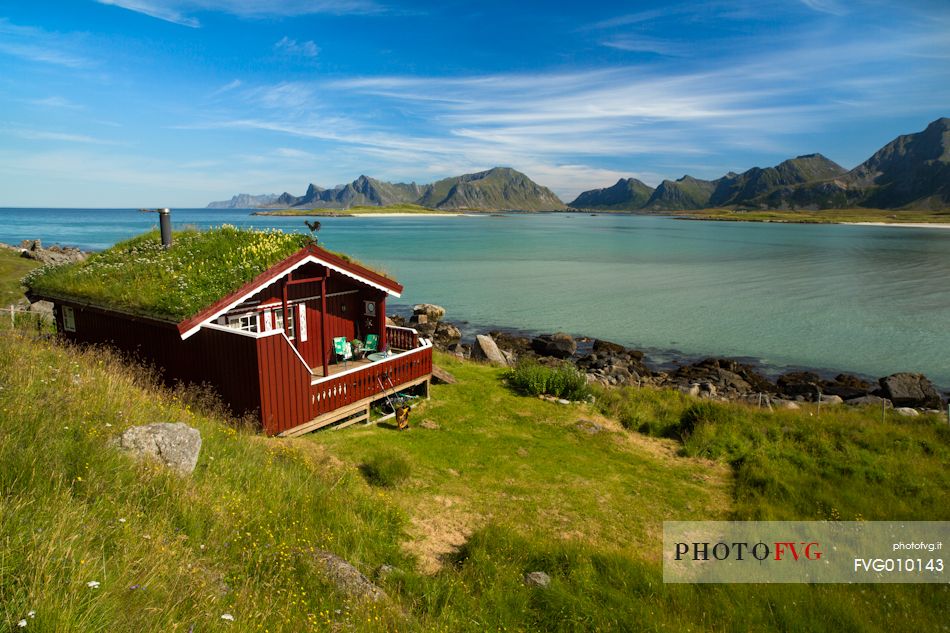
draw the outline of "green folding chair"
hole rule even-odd
[[[367,354],[372,353],[378,351],[378,335],[372,334],[367,334],[365,342],[363,348]]]
[[[347,341],[346,337],[335,337],[333,340],[334,352],[337,357],[337,362],[342,358],[345,368],[347,365],[347,360],[352,357],[351,347]]]

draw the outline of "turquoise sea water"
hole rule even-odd
[[[945,388],[950,386],[950,230],[832,225],[799,225],[690,221],[659,217],[568,214],[465,217],[323,218],[320,242],[385,269],[407,287],[399,305],[425,301],[447,306],[450,320],[467,321],[470,329],[498,326],[533,331],[563,331],[608,339],[649,351],[657,358],[712,355],[755,358],[772,371],[793,367],[845,370],[877,377],[898,371],[922,371]],[[158,216],[130,210],[0,209],[0,241],[14,244],[27,237],[99,250],[156,225]],[[266,218],[235,210],[173,210],[173,223],[206,226],[224,223],[305,231],[302,218]]]

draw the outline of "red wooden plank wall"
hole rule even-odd
[[[311,372],[301,361],[286,338],[278,334],[257,339],[258,370],[260,379],[261,417],[264,430],[268,435],[273,435],[307,422],[312,418],[309,411]]]
[[[259,412],[261,406],[260,389],[256,339],[238,334],[207,329],[203,329],[184,342],[183,346],[195,371],[201,373],[191,379],[195,382],[206,382],[214,386],[223,399],[235,413]]]
[[[172,386],[176,381],[211,384],[234,413],[242,414],[256,410],[260,407],[257,352],[254,338],[211,330],[202,330],[183,342],[175,326],[154,321],[74,306],[76,333],[62,332],[61,323],[61,310],[57,305],[57,314],[61,332],[64,338],[79,343],[109,345],[128,355],[131,359],[154,364],[162,370],[163,381]]]

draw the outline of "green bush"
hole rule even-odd
[[[366,460],[361,469],[370,484],[382,487],[394,487],[408,479],[411,471],[410,465],[404,456],[394,452],[387,451],[374,454]]]
[[[506,378],[510,386],[520,393],[537,396],[544,394],[575,401],[587,398],[591,392],[584,374],[571,365],[563,364],[555,368],[542,365],[532,360],[521,360],[515,368],[506,373]]]

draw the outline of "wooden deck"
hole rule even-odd
[[[343,362],[332,364],[328,366],[329,372],[329,376],[332,376],[354,368],[372,364],[372,361],[365,359],[352,359],[354,360],[349,360],[344,364]],[[318,378],[324,377],[323,368],[318,366],[311,369],[313,377]]]
[[[293,436],[333,425],[341,427],[360,421],[368,421],[372,404],[407,389],[418,387],[427,398],[432,369],[432,343],[410,328],[387,326],[387,343],[393,353],[377,361],[362,359],[336,363],[329,367],[325,377],[321,368],[310,368],[285,335],[268,337],[276,347],[267,354],[284,357],[288,363],[288,379],[279,384],[280,390],[270,395],[276,404],[287,409],[286,420],[274,424],[268,432],[282,436]],[[295,376],[306,377],[307,385],[301,384]]]
[[[363,358],[361,359],[352,359],[342,362],[333,363],[328,366],[329,372],[329,376],[333,376],[356,368],[373,364],[374,361]],[[323,368],[318,366],[311,369],[313,378],[324,378]],[[392,356],[397,356],[410,350],[396,349],[392,349]]]

